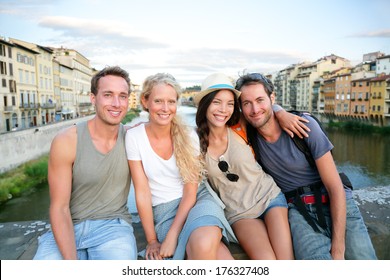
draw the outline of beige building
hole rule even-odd
[[[21,124],[19,118],[19,110],[17,101],[18,97],[16,87],[15,72],[14,55],[13,50],[13,46],[10,42],[0,39],[0,76],[1,80],[0,93],[0,132],[15,130],[20,128]]]
[[[62,108],[61,92],[60,73],[60,64],[57,60],[53,58],[53,86],[55,105],[56,103],[55,110],[55,121],[60,121],[62,118],[61,112]]]
[[[63,89],[60,94],[66,98],[66,104],[61,113],[66,119],[75,117],[88,115],[92,113],[94,109],[90,100],[90,84],[92,76],[92,70],[90,66],[89,60],[77,51],[72,49],[62,48],[54,48],[53,50],[55,59],[61,64],[60,70],[62,69],[64,72],[60,71],[60,80],[64,83],[60,84]]]
[[[37,52],[35,56],[36,64],[35,62],[36,83],[37,87],[38,109],[38,116],[37,125],[43,125],[47,123],[51,123],[55,121],[55,107],[56,107],[53,88],[53,60],[52,49],[38,45],[20,40],[12,38],[9,40],[16,45],[22,46],[33,51]]]
[[[131,84],[132,89],[130,94],[129,101],[129,108],[132,109],[140,109],[140,99],[139,101],[141,91],[140,86],[141,85],[135,84]]]
[[[350,62],[346,59],[332,54],[333,55],[326,56],[319,59],[313,63],[300,66],[298,74],[295,79],[297,80],[297,99],[296,106],[297,110],[302,110],[311,112],[318,111],[318,106],[320,103],[320,95],[313,94],[313,90],[314,82],[318,80],[324,73],[334,71],[334,70],[350,66]],[[317,107],[317,108],[312,108],[314,103]]]
[[[280,71],[276,76],[274,82],[276,94],[276,102],[287,110],[292,109],[296,109],[296,96],[297,98],[296,90],[297,92],[296,83],[297,85],[295,78],[298,74],[298,67],[302,64],[294,64]]]
[[[34,126],[41,125],[41,119],[39,113],[39,102],[36,69],[36,58],[39,52],[31,49],[21,44],[14,42],[14,46],[13,50],[16,59],[15,64],[16,85],[18,98],[17,103],[20,109],[18,119],[21,121],[19,126],[21,129]]]
[[[379,75],[383,74],[388,75],[390,75],[390,55],[385,55],[387,56],[382,56],[377,58],[376,61],[376,74]]]

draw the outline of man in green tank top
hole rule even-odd
[[[121,122],[128,110],[128,100],[130,92],[130,81],[128,73],[119,67],[107,67],[96,74],[91,80],[91,103],[95,106],[96,114],[91,120],[79,123],[60,132],[54,139],[51,146],[48,170],[48,178],[50,190],[50,214],[51,230],[40,237],[38,249],[34,259],[89,259],[94,260],[137,259],[137,249],[130,215],[126,207],[131,179],[124,145],[125,130]]]

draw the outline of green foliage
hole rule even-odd
[[[32,188],[36,187],[47,180],[47,176],[48,156],[46,155],[36,160],[34,160],[22,165],[15,169],[0,175],[0,204],[5,202],[13,197],[19,196],[23,193]]]
[[[331,129],[341,129],[348,132],[357,132],[362,133],[373,134],[390,135],[390,127],[386,126],[387,127],[381,127],[366,123],[357,121],[337,122],[329,121],[328,126]]]
[[[199,85],[193,85],[195,86],[187,87],[184,89],[184,92],[189,91],[189,92],[196,91],[201,91],[201,86]]]
[[[122,121],[122,124],[125,124],[132,121],[134,118],[139,116],[139,110],[131,109],[133,110],[131,110],[127,113],[125,117]]]
[[[26,165],[24,169],[24,174],[25,172],[26,176],[32,179],[38,183],[41,183],[47,180],[48,164],[47,156],[46,158],[31,165]]]

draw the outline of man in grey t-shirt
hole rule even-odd
[[[38,249],[34,259],[56,260],[61,259],[115,260],[136,259],[137,255],[136,241],[131,223],[131,217],[127,210],[126,206],[130,185],[130,174],[127,162],[124,141],[125,132],[121,122],[127,113],[130,90],[130,80],[126,71],[116,66],[107,67],[100,71],[91,80],[91,103],[95,106],[96,114],[91,120],[81,123],[61,131],[54,139],[51,146],[48,169],[48,179],[50,190],[50,214],[51,230],[40,237]]]
[[[293,241],[295,257],[299,259],[376,259],[376,255],[360,212],[353,199],[350,190],[345,190],[339,175],[331,153],[333,146],[316,122],[308,116],[310,122],[306,124],[310,129],[309,136],[305,141],[312,154],[316,166],[311,166],[288,134],[282,130],[272,110],[274,99],[273,85],[270,80],[258,73],[251,73],[240,77],[236,84],[236,89],[241,91],[240,103],[243,114],[248,123],[248,135],[253,146],[257,145],[256,159],[273,178],[285,194],[289,201],[289,219]]]

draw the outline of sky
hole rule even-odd
[[[140,85],[147,76],[160,72],[173,74],[183,87],[198,85],[209,75],[216,72],[221,72],[234,77],[245,71],[250,72],[274,73],[283,69],[290,65],[307,61],[315,61],[323,56],[334,54],[350,60],[353,66],[362,61],[363,54],[379,51],[390,55],[390,1],[385,0],[241,0],[85,0],[0,0],[0,37],[18,39],[44,46],[73,48],[90,60],[90,66],[96,69],[100,69],[108,65],[119,65],[129,72],[133,83]]]

